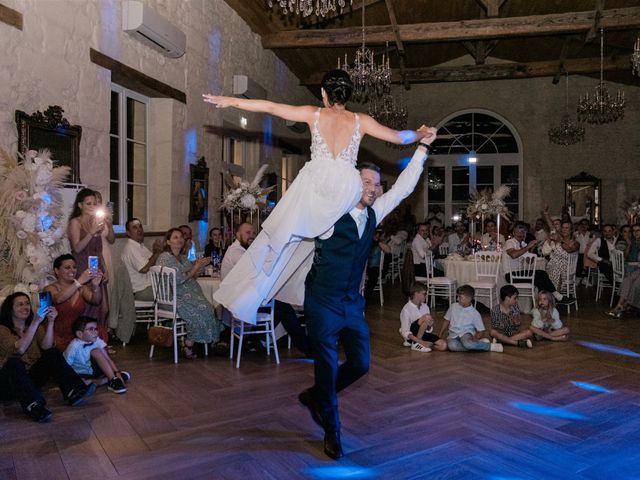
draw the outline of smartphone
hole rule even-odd
[[[95,275],[98,271],[99,267],[99,263],[98,256],[89,256],[88,259],[88,269]]]
[[[51,293],[49,291],[39,292],[39,302],[38,315],[43,319],[46,313],[46,309],[53,305]]]

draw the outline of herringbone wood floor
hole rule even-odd
[[[37,425],[26,419],[15,404],[0,407],[0,479],[143,479],[150,478],[283,479],[312,478],[457,479],[613,479],[640,478],[637,467],[640,456],[640,361],[638,351],[638,319],[610,320],[599,314],[604,307],[591,304],[592,290],[581,290],[582,305],[579,314],[561,315],[573,331],[570,343],[537,343],[531,351],[505,347],[505,353],[417,353],[403,347],[397,331],[399,311],[404,302],[398,287],[388,292],[385,307],[371,306],[367,312],[372,334],[372,367],[368,376],[340,395],[345,458],[338,463],[323,457],[320,431],[296,401],[297,393],[312,383],[312,366],[281,346],[282,363],[277,366],[260,353],[247,353],[238,371],[227,358],[201,358],[172,365],[168,349],[149,361],[143,340],[118,350],[115,359],[120,366],[134,374],[127,393],[119,397],[102,388],[86,405],[75,409],[64,406],[55,389],[46,393],[55,416],[51,424]],[[632,356],[589,348],[582,341],[626,349]],[[608,393],[582,389],[571,382],[584,382],[608,389]]]

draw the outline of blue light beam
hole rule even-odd
[[[571,411],[566,409],[560,408],[543,406],[543,405],[534,404],[518,402],[511,402],[510,405],[516,408],[527,412],[572,420],[587,420],[588,417]]]
[[[615,392],[613,391],[601,386],[584,382],[576,381],[571,381],[572,384],[579,388],[600,393],[606,393],[610,394]]]
[[[607,352],[631,357],[636,358],[640,358],[640,353],[632,351],[632,350],[620,347],[593,342],[583,341],[576,341],[575,343],[595,350]]]

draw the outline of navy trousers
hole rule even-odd
[[[370,362],[369,329],[364,316],[365,299],[358,294],[356,299],[332,302],[324,297],[316,296],[307,289],[304,308],[307,331],[314,355],[315,384],[312,389],[313,396],[320,407],[325,431],[332,432],[339,431],[340,425],[337,397],[337,393],[353,383],[368,372]],[[338,342],[342,343],[347,361],[339,365]]]

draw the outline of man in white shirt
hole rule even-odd
[[[135,300],[144,301],[153,301],[154,299],[150,277],[148,274],[150,267],[154,266],[158,257],[163,250],[163,244],[162,240],[156,240],[153,244],[151,252],[144,244],[144,229],[139,219],[135,218],[131,218],[126,223],[126,233],[128,238],[122,252],[121,259],[126,268],[130,278]]]
[[[416,276],[427,277],[426,266],[426,256],[431,254],[431,242],[428,237],[429,233],[429,226],[424,223],[419,223],[417,226],[417,232],[412,242],[411,246],[413,257],[414,269],[414,273]]]
[[[530,253],[538,244],[538,240],[531,240],[528,244],[524,242],[527,232],[527,227],[521,223],[516,223],[513,230],[513,237],[506,241],[503,250],[502,260],[503,262],[503,269],[506,281],[510,283],[511,281],[509,272],[516,272],[520,270],[520,265],[517,259],[525,253]],[[566,304],[572,302],[573,299],[561,295],[556,289],[553,283],[550,279],[546,271],[535,269],[534,284],[539,291],[545,290],[550,292],[554,297],[558,304]]]
[[[449,254],[456,253],[461,253],[461,252],[467,244],[469,239],[464,223],[460,222],[456,222],[455,227],[454,225],[455,232],[449,235],[448,239],[449,249]]]
[[[602,236],[593,242],[590,249],[587,254],[591,260],[597,263],[598,268],[605,276],[609,282],[613,282],[613,271],[611,261],[611,254],[616,248],[617,238],[614,234],[614,225],[606,224],[602,228]]]
[[[256,237],[256,233],[253,225],[246,223],[241,223],[237,228],[235,236],[236,239],[227,250],[221,263],[221,280],[223,280],[243,255]]]

